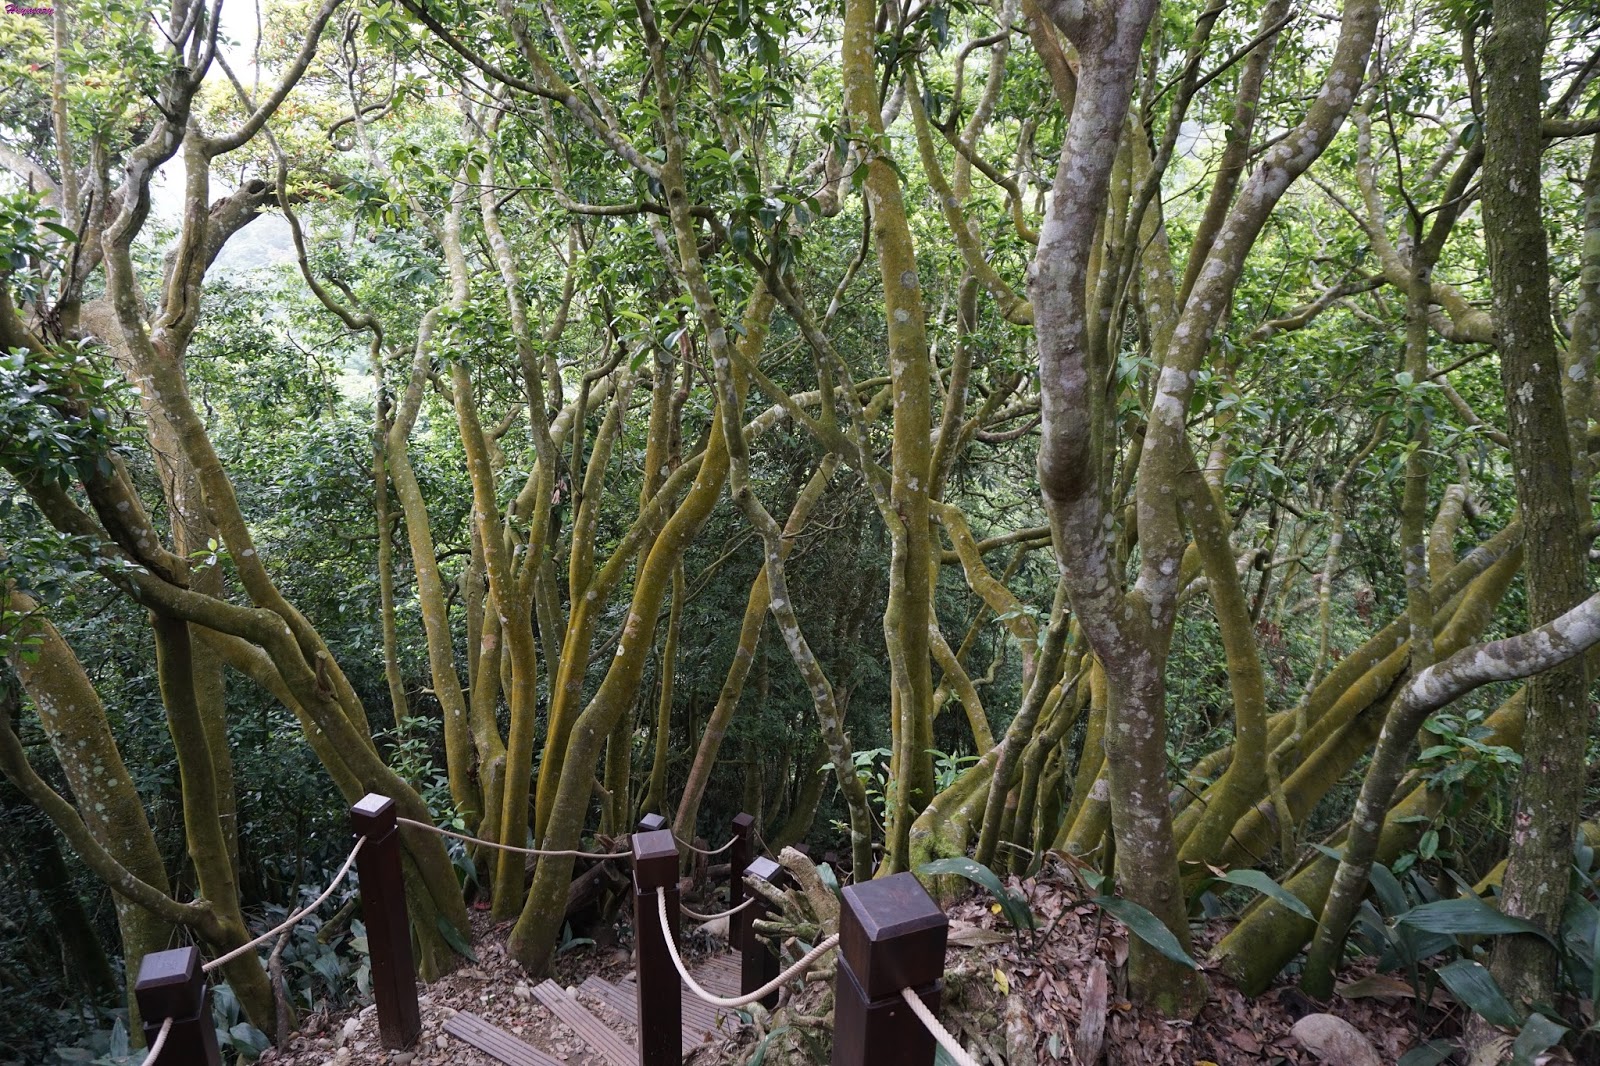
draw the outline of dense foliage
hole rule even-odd
[[[113,1055],[140,1038],[120,990],[144,953],[187,940],[220,955],[302,902],[344,860],[347,805],[371,790],[396,797],[404,814],[504,842],[574,848],[660,810],[686,841],[751,811],[768,842],[839,850],[857,878],[960,856],[1023,873],[1054,852],[1104,874],[1168,950],[1137,940],[1127,976],[1133,995],[1175,1015],[1195,1008],[1190,919],[1225,913],[1238,919],[1209,961],[1251,994],[1288,972],[1321,999],[1350,951],[1408,971],[1448,948],[1440,979],[1497,983],[1510,1009],[1474,1024],[1594,1051],[1593,729],[1586,653],[1600,635],[1600,606],[1589,599],[1600,283],[1600,14],[1540,0],[1304,6],[1286,0],[572,3],[276,0],[263,8],[88,0],[0,20],[0,722],[4,914],[0,983],[20,1005],[0,1032],[0,1058]],[[620,900],[564,909],[574,860],[481,854],[408,830],[406,882],[425,977],[454,965],[472,901],[515,923],[510,949],[532,971]],[[281,944],[286,997],[275,998],[266,949],[222,969],[218,1025],[246,1058],[288,1030],[294,1012],[364,995],[361,921],[349,893]],[[1460,897],[1485,899],[1518,926],[1460,925]]]

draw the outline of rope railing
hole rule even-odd
[[[547,849],[519,847],[487,840],[404,817],[396,817],[397,823],[432,832],[440,835],[499,850],[532,856],[590,858],[599,860],[629,858],[632,852],[589,852],[576,849]]]
[[[532,856],[588,858],[599,860],[630,858],[632,852],[592,852],[575,849],[549,849],[520,847],[487,840],[404,817],[396,817],[398,823],[489,848]],[[690,843],[675,837],[681,845],[696,853],[707,856],[715,856],[734,846],[738,838],[733,838],[715,850],[700,849]]]
[[[944,1048],[958,1066],[981,1066],[977,1061],[942,1024],[912,988],[907,987],[900,990],[903,999],[937,1042]]]
[[[739,913],[757,901],[758,897],[751,896],[732,908],[711,914],[702,914],[680,904],[680,910],[682,914],[696,921],[708,922],[731,916]]]
[[[157,1061],[165,1045],[173,1024],[173,1019],[169,1017],[163,1021],[160,1031],[154,1041],[150,1043],[142,1066],[156,1066]]]
[[[839,934],[833,934],[816,945],[793,965],[763,986],[749,993],[734,997],[719,997],[708,992],[694,978],[685,967],[672,934],[665,888],[656,887],[658,913],[665,945],[682,981],[698,998],[711,1005],[730,1009],[748,1005],[764,998],[795,977],[805,972],[819,959],[839,945]]]
[[[319,908],[328,900],[347,875],[367,838],[363,836],[358,839],[338,872],[324,891],[310,904],[267,932],[219,957],[202,965],[203,972],[209,973],[224,966],[290,929]]]
[[[708,850],[697,847],[693,843],[675,835],[674,837],[680,845],[697,854],[707,857],[714,857],[732,848],[741,839],[737,836],[729,839],[724,845],[717,848]]]
[[[394,799],[370,793],[350,807],[354,845],[334,878],[315,900],[258,937],[205,964],[195,946],[146,954],[134,990],[145,1023],[146,1066],[155,1066],[162,1053],[175,1066],[221,1062],[208,1004],[207,975],[295,926],[327,902],[355,866],[359,869],[380,1043],[393,1051],[413,1046],[422,1026],[402,868],[401,824],[491,848],[523,854],[633,860],[634,926],[637,938],[639,1049],[641,1066],[677,1066],[682,1060],[683,986],[709,1006],[728,1010],[760,1002],[774,1008],[777,990],[810,971],[830,952],[839,951],[834,997],[837,1032],[854,1036],[835,1045],[834,1066],[879,1066],[884,1048],[899,1049],[896,1060],[914,1066],[930,1063],[941,1045],[958,1066],[977,1066],[977,1062],[936,1019],[949,919],[909,872],[847,886],[841,893],[840,930],[812,947],[791,966],[762,983],[780,964],[755,927],[772,908],[766,887],[781,888],[783,870],[769,858],[752,858],[753,818],[743,813],[734,819],[735,839],[714,851],[687,846],[707,856],[734,848],[730,869],[730,908],[707,915],[682,907],[678,897],[682,842],[655,815],[634,834],[629,852],[593,852],[513,847],[399,816]],[[746,913],[729,931],[742,953],[739,996],[715,996],[688,971],[677,943],[678,915],[709,922]],[[911,1010],[885,1009],[898,995]],[[747,880],[757,891],[746,896]]]

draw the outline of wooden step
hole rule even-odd
[[[702,1034],[732,1034],[740,1024],[733,1010],[706,1003],[684,985],[682,989],[683,1019],[686,1044],[690,1030],[696,1031],[695,1045],[703,1040]],[[724,968],[725,964],[715,963],[709,968],[704,964],[694,969],[696,980],[711,993],[725,997],[739,994],[737,968],[730,971]],[[619,993],[632,1002],[638,993],[631,976],[618,984]]]
[[[535,998],[613,1066],[635,1066],[639,1054],[633,1045],[585,1007],[556,982],[547,979],[533,988]]]
[[[468,1012],[459,1012],[446,1020],[443,1026],[445,1032],[509,1066],[564,1066],[561,1062],[548,1054]]]
[[[629,1027],[638,1029],[636,989],[631,983],[622,988],[591,975],[580,986],[580,990],[598,1000],[611,1010]],[[686,1053],[703,1042],[704,1034],[685,1019],[682,1038],[682,1050]]]
[[[686,1042],[691,1032],[695,1034],[694,1044],[699,1044],[701,1035],[717,1028],[716,1012],[720,1009],[706,1004],[685,986],[681,986],[682,1019]],[[630,978],[618,985],[619,994],[636,1004],[637,990],[635,982]]]
[[[580,990],[600,1001],[617,1014],[624,1023],[631,1027],[637,1028],[637,1006],[634,989],[630,986],[626,991],[592,974],[580,986]]]
[[[728,953],[711,957],[693,971],[698,982],[707,990],[720,997],[730,997],[739,995],[741,982],[741,964],[739,955]]]

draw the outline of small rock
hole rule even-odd
[[[392,1066],[409,1066],[416,1059],[416,1053],[409,1051],[405,1051],[395,1054],[391,1060]]]
[[[1372,1044],[1356,1027],[1344,1020],[1329,1014],[1310,1014],[1299,1020],[1291,1029],[1291,1035],[1321,1061],[1339,1066],[1384,1066]]]
[[[729,939],[729,916],[723,915],[706,922],[698,926],[697,931],[713,938],[725,941]]]

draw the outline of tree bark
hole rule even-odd
[[[1495,0],[1485,54],[1485,158],[1483,172],[1483,206],[1492,296],[1518,502],[1527,528],[1527,589],[1529,621],[1536,625],[1551,621],[1580,601],[1586,588],[1585,545],[1573,488],[1573,468],[1550,305],[1548,256],[1541,192],[1541,74],[1547,34],[1545,0]],[[1557,936],[1568,893],[1571,855],[1586,778],[1583,747],[1572,740],[1589,734],[1586,664],[1581,658],[1533,678],[1528,685],[1528,723],[1512,819],[1512,837],[1501,903],[1504,913],[1526,918]],[[1498,943],[1489,969],[1514,1002],[1547,1003],[1555,998],[1556,950],[1537,936],[1503,937]]]

